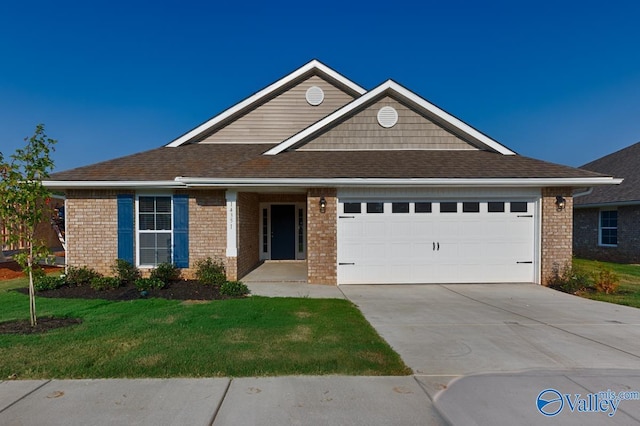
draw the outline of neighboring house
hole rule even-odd
[[[619,177],[625,180],[619,185],[594,188],[585,195],[575,198],[574,225],[574,254],[579,257],[607,261],[626,263],[640,263],[640,142],[584,165],[582,169]]]
[[[370,283],[545,282],[555,264],[569,262],[572,255],[572,193],[575,188],[616,183],[610,176],[523,157],[390,79],[368,91],[323,64],[314,60],[181,136],[164,147],[52,175],[47,185],[66,194],[67,263],[76,266],[88,265],[106,273],[116,257],[126,259],[145,269],[166,261],[174,262],[187,275],[194,274],[194,262],[209,256],[224,260],[229,279],[240,279],[264,260],[299,260],[307,263],[309,284]]]

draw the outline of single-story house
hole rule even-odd
[[[183,269],[185,275],[194,273],[194,262],[209,256],[223,260],[229,279],[240,279],[263,261],[296,260],[307,263],[308,283],[328,284],[359,283],[410,283],[545,282],[555,263],[569,262],[572,255],[572,193],[574,189],[620,182],[607,175],[523,157],[391,79],[368,91],[315,59],[160,148],[55,174],[44,184],[66,194],[67,264],[88,265],[106,274],[116,257],[126,259],[143,269],[168,261]]]
[[[576,256],[597,260],[627,263],[640,263],[640,142],[584,165],[581,169],[597,172],[624,178],[623,184],[612,186],[596,187],[575,198],[574,223],[574,252]]]

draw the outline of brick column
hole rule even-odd
[[[573,205],[572,192],[571,188],[559,188],[542,188],[542,219],[541,242],[541,284],[546,285],[549,281],[555,263],[561,270],[566,264],[571,265],[572,259],[573,217]],[[562,211],[558,211],[556,204],[556,198],[559,194],[566,199],[566,206]]]
[[[335,188],[311,188],[307,195],[307,248],[308,270],[308,282],[312,284],[320,284],[337,285],[337,193]],[[319,204],[322,197],[327,201],[326,212],[321,214]]]

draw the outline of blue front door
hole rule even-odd
[[[271,205],[271,260],[292,260],[296,258],[295,253],[296,232],[295,219],[295,205]]]

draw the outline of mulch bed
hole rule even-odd
[[[0,280],[5,280],[23,277],[26,276],[16,261],[9,261],[7,262],[0,262]],[[41,266],[46,273],[58,270],[62,268],[51,266]]]
[[[29,320],[17,320],[0,323],[0,335],[5,334],[30,334],[43,333],[53,329],[65,327],[82,323],[82,320],[77,318],[60,318],[42,317],[37,319],[37,326],[32,327]]]
[[[196,280],[182,280],[171,283],[166,287],[162,289],[154,289],[150,290],[143,296],[132,283],[115,289],[101,291],[97,291],[88,286],[63,286],[58,289],[36,292],[36,297],[55,298],[103,299],[107,300],[118,301],[134,300],[144,298],[161,298],[175,300],[218,300],[229,299],[230,297],[220,294],[218,287],[205,285]],[[24,294],[28,294],[28,288],[15,289]]]

